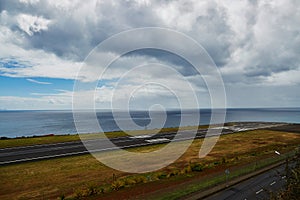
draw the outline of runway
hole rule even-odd
[[[82,141],[68,142],[52,144],[37,145],[20,147],[8,148],[0,149],[0,165],[5,165],[23,162],[33,161],[68,156],[86,154],[93,152],[110,151],[115,150],[121,148],[125,149],[128,148],[144,146],[156,144],[161,143],[165,143],[188,140],[196,138],[204,138],[207,133],[207,129],[199,129],[197,133],[195,138],[193,133],[189,130],[181,131],[179,133],[173,132],[161,133],[154,135],[150,135],[130,136],[114,138],[110,139],[111,143],[103,139],[88,140],[84,142],[84,146]],[[250,130],[266,128],[275,127],[282,125],[278,123],[265,123],[259,122],[254,123],[252,122],[250,123],[238,123],[233,126],[215,127],[214,130],[222,129],[222,134],[232,134],[238,132]],[[213,137],[213,134],[209,135]],[[87,147],[89,150],[88,152]]]

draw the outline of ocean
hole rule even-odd
[[[72,111],[64,111],[0,111],[0,137],[8,137],[12,138],[16,137],[53,134],[75,134],[77,133],[73,118]],[[242,121],[254,121],[277,122],[300,123],[300,108],[247,108],[243,109],[227,109],[225,122]],[[130,130],[137,129],[136,126],[131,126],[129,122],[127,127],[126,124],[132,119],[140,128],[138,129],[144,129],[161,128],[159,124],[156,128],[156,124],[151,124],[151,127],[147,127],[151,121],[148,111],[130,111],[131,119],[123,116],[122,112],[118,112],[113,116],[111,112],[107,111],[97,111],[97,117],[100,125],[105,132],[112,131],[118,131],[120,129],[116,123],[115,119],[121,120],[125,127],[126,130]],[[200,119],[199,124],[202,125],[209,123],[211,115],[211,109],[201,109],[199,110],[191,110],[185,113],[186,117],[191,117],[191,118],[200,112]],[[180,123],[181,111],[167,111],[166,119],[163,127],[178,127]],[[159,122],[162,113],[157,112],[150,117],[157,118]],[[88,130],[85,132],[98,132],[98,130]],[[195,125],[198,124],[190,124],[182,124],[182,126]]]

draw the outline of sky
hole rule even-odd
[[[168,109],[177,108],[183,105],[176,98],[181,97],[189,109],[191,94],[185,91],[187,81],[196,93],[199,108],[209,108],[211,104],[210,95],[203,76],[199,75],[188,62],[176,54],[156,49],[143,49],[125,54],[113,63],[101,79],[94,68],[82,69],[83,65],[95,47],[107,39],[121,32],[144,27],[159,27],[180,32],[193,39],[202,46],[214,62],[223,80],[226,96],[226,106],[234,108],[269,107],[300,107],[300,1],[296,0],[191,0],[187,1],[165,0],[127,0],[123,1],[109,0],[89,0],[85,1],[75,0],[55,0],[51,1],[33,0],[0,0],[0,109],[71,109],[73,94],[83,98],[94,91],[96,108],[105,109],[111,108],[114,101],[120,109],[125,102],[133,109],[146,109],[158,103]],[[97,54],[97,66],[102,69],[102,61],[114,57],[120,48],[126,48],[139,39],[130,39],[126,42],[117,45],[119,49],[111,48]],[[193,55],[182,41],[174,41],[176,48],[186,48],[188,54]],[[167,40],[165,35],[159,35],[150,42],[160,43]],[[79,90],[73,91],[76,82],[86,85]],[[166,70],[162,65],[170,67],[180,74]],[[163,85],[162,82],[174,86],[172,91]],[[146,66],[130,72],[132,66]],[[93,89],[89,84],[97,80],[97,87]],[[142,85],[144,79],[155,84]],[[125,81],[120,81],[129,71],[130,73]],[[150,39],[145,36],[143,40]],[[81,75],[77,76],[80,69]]]

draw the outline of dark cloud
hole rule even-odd
[[[290,92],[284,94],[291,95],[297,87],[297,75],[300,75],[300,1],[294,0],[280,0],[266,1],[248,0],[235,2],[229,1],[174,1],[170,0],[144,1],[98,1],[94,0],[86,1],[67,1],[1,0],[0,5],[1,22],[0,45],[5,46],[6,50],[0,50],[0,72],[5,75],[24,76],[28,77],[33,74],[37,76],[67,78],[73,77],[74,70],[69,66],[83,60],[97,44],[115,34],[133,28],[150,27],[154,26],[173,29],[184,33],[197,41],[207,51],[221,71],[226,85],[244,88],[252,93],[258,84],[263,92],[264,88],[269,91],[269,84],[284,85],[292,85]],[[145,62],[154,58],[159,62],[172,65],[186,77],[193,77],[197,73],[186,60],[170,52],[166,52],[159,50],[145,49],[125,54],[127,65]],[[149,40],[149,44],[154,42],[159,43],[164,42],[164,36],[155,38],[147,37],[136,38],[132,37],[122,44],[125,48],[132,45],[131,39]],[[189,50],[182,41],[173,41],[173,47]],[[68,72],[53,74],[49,66],[59,63],[55,70],[59,71],[58,67]],[[8,65],[15,61],[8,58],[14,58],[20,69],[12,70]],[[121,45],[111,46],[110,52],[122,51]],[[128,60],[138,57],[143,57],[135,63]],[[256,86],[250,89],[244,86],[251,85]],[[35,61],[31,66],[25,63]],[[203,84],[194,83],[201,88]],[[46,66],[48,56],[50,64]],[[63,68],[68,64],[67,71]],[[32,73],[33,69],[40,72]],[[21,71],[21,64],[25,65]],[[235,90],[239,92],[244,89]]]
[[[290,70],[298,68],[295,66],[289,66],[286,64],[284,65],[278,65],[266,66],[268,65],[263,66],[259,66],[251,67],[247,68],[246,73],[245,71],[245,76],[250,77],[254,77],[265,76],[265,77],[269,76],[273,73],[277,73],[286,71],[290,71]]]
[[[163,50],[148,48],[149,49],[145,49],[133,51],[126,54],[123,56],[143,56],[154,57],[158,60],[162,60],[162,64],[171,65],[175,66],[178,71],[183,75],[185,76],[189,76],[194,75],[199,73],[195,70],[195,69],[187,60],[172,52],[168,52]]]

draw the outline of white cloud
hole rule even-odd
[[[33,34],[43,31],[47,30],[48,28],[48,26],[50,23],[52,21],[39,16],[34,16],[26,14],[21,14],[17,16],[17,21],[19,28],[28,34],[29,36],[33,36]]]
[[[70,60],[63,59],[50,52],[46,52],[41,49],[26,49],[26,45],[22,41],[22,36],[4,26],[0,26],[1,31],[0,34],[0,42],[5,48],[0,48],[0,53],[2,66],[0,62],[0,71],[3,76],[18,77],[43,77],[58,78],[73,79],[75,78],[80,67],[81,63]],[[14,61],[18,64],[11,68],[4,67],[3,63],[9,62],[7,61]]]
[[[26,79],[27,81],[39,84],[46,85],[53,84],[49,82],[36,81],[38,80],[30,79]]]
[[[19,3],[30,4],[35,4],[39,2],[41,0],[18,0],[21,2]]]
[[[269,79],[283,72],[293,71],[299,68],[300,59],[298,55],[300,52],[300,39],[299,35],[300,31],[300,13],[300,5],[298,1],[280,1],[275,0],[271,1],[257,1],[257,3],[250,3],[250,1],[244,1],[240,7],[232,6],[233,2],[223,2],[230,5],[227,6],[231,27],[236,33],[229,61],[221,70],[225,76],[229,75],[231,79],[230,81],[238,83],[242,82],[255,83],[259,79],[261,84],[270,84]],[[281,82],[277,82],[276,85],[280,85]],[[233,75],[237,76],[234,79]]]
[[[275,73],[268,77],[267,76],[265,81],[268,85],[275,86],[291,86],[296,85],[300,86],[300,69],[296,70],[284,71],[283,72]]]
[[[28,110],[52,109],[71,109],[71,97],[63,97],[49,96],[45,96],[37,98],[28,97],[8,96],[0,96],[0,101],[1,107],[2,109],[23,110],[23,109]]]

